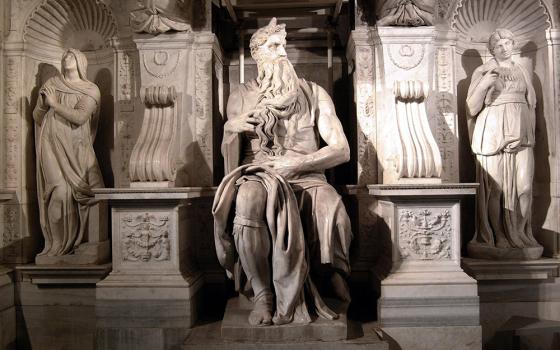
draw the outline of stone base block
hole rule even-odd
[[[545,281],[560,276],[560,259],[542,259],[526,261],[500,261],[480,259],[462,258],[462,265],[465,271],[479,282],[501,281],[499,283],[508,283],[508,281]]]
[[[107,239],[107,241],[92,243],[87,242],[82,244],[75,250],[73,254],[70,254],[58,256],[49,256],[43,255],[35,257],[35,263],[38,265],[100,265],[110,260],[110,250],[111,244]]]
[[[279,326],[253,326],[248,323],[248,317],[253,305],[242,302],[239,298],[233,298],[228,301],[222,325],[221,332],[223,340],[230,341],[263,342],[271,343],[278,342],[332,341],[343,340],[348,338],[347,320],[346,316],[347,304],[331,300],[327,303],[333,310],[339,314],[338,319],[332,320],[328,320],[318,317],[314,318],[312,322],[308,324],[297,324],[293,323]]]
[[[30,349],[68,349],[91,350],[94,348],[95,316],[94,305],[23,305],[17,310],[17,349],[25,350]]]
[[[16,267],[17,291],[17,348],[22,350],[29,349],[69,349],[92,350],[94,346],[95,322],[95,284],[109,272],[111,264],[96,266],[72,266],[28,265]]]
[[[130,183],[130,187],[133,188],[147,189],[152,188],[156,189],[159,188],[172,188],[176,187],[175,182],[173,181],[150,181],[142,182],[138,181],[138,182],[135,181]]]
[[[479,350],[482,348],[481,337],[482,331],[480,326],[442,326],[438,327],[382,327],[383,339],[389,343],[389,350]]]
[[[16,316],[14,302],[14,286],[12,278],[12,270],[0,267],[0,349],[16,350]]]
[[[503,260],[535,260],[541,258],[544,248],[541,246],[537,247],[519,248],[498,248],[470,242],[467,247],[469,257],[476,259]]]
[[[154,350],[152,349],[165,350],[177,349],[188,335],[188,329],[183,327],[179,328],[163,328],[159,327],[149,328],[107,328],[97,329],[95,345],[95,349],[139,349]]]
[[[0,311],[0,348],[8,350],[16,350],[16,310],[13,306]]]
[[[447,326],[472,326],[479,325],[479,299],[477,295],[477,288],[476,281],[461,271],[436,271],[432,272],[420,272],[394,273],[381,282],[382,296],[378,302],[379,319],[383,327]]]
[[[150,275],[113,273],[104,280],[98,283],[96,293],[96,349],[148,350],[155,349],[174,349],[183,342],[186,337],[188,330],[195,322],[197,318],[201,288],[204,280],[200,274],[188,280],[177,274],[158,276]]]
[[[220,335],[220,329],[224,326],[219,322],[212,323],[198,326],[190,330],[188,336],[180,349],[185,350],[196,350],[200,349],[211,350],[258,350],[262,349],[283,350],[383,350],[389,350],[389,346],[387,342],[380,339],[373,325],[349,324],[349,339],[336,341],[294,341],[286,340],[280,343],[276,342],[266,342],[234,341],[224,340]]]
[[[131,350],[174,349],[183,342],[187,335],[189,329],[194,323],[197,317],[198,293],[188,300],[165,300],[157,299],[151,300],[147,299],[139,300],[98,300],[96,306],[96,349],[102,350],[113,349]]]

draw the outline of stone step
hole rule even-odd
[[[257,350],[261,349],[274,350],[382,350],[389,350],[389,345],[386,341],[382,341],[375,331],[375,326],[371,324],[360,324],[349,321],[348,340],[334,341],[330,342],[322,341],[312,341],[273,343],[267,342],[227,341],[221,338],[221,334],[222,322],[215,322],[197,326],[191,329],[180,350],[196,350],[200,349],[211,350]]]
[[[531,317],[513,316],[497,331],[503,333],[513,333],[514,336],[519,336],[540,334],[549,333],[560,333],[560,321],[540,319]]]
[[[260,326],[253,326],[248,323],[249,314],[252,309],[252,303],[245,303],[241,297],[233,298],[228,301],[222,322],[221,333],[222,338],[227,341],[266,342],[294,342],[317,341],[333,341],[344,340],[348,338],[348,334],[346,313],[348,304],[337,301],[333,299],[326,299],[325,301],[330,308],[339,315],[337,319],[333,320],[329,320],[314,316],[312,322],[308,324],[302,324],[292,323],[279,326],[273,325],[264,327]]]

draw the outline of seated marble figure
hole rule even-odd
[[[251,53],[257,64],[259,74],[256,79],[240,85],[229,97],[222,149],[225,160],[226,174],[218,189],[213,207],[217,256],[230,277],[235,279],[238,290],[252,299],[253,307],[248,319],[251,325],[263,325],[312,322],[306,300],[311,300],[315,311],[321,318],[334,319],[338,316],[323,302],[320,292],[328,290],[341,300],[349,301],[350,297],[345,279],[349,273],[349,248],[352,237],[350,221],[340,196],[326,180],[324,170],[349,160],[349,146],[331,99],[325,90],[316,84],[298,77],[286,54],[286,27],[272,19],[268,25],[255,32],[250,41]]]

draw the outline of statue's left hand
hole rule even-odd
[[[289,156],[284,156],[270,157],[269,160],[264,162],[263,164],[272,168],[279,174],[285,178],[290,179],[304,171],[303,166],[305,162],[305,156],[299,156],[291,155]]]

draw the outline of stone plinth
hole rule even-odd
[[[390,236],[393,244],[391,274],[381,282],[381,297],[378,303],[379,321],[384,331],[404,349],[416,349],[414,339],[408,331],[409,327],[420,327],[418,334],[425,333],[434,339],[450,339],[457,342],[454,347],[446,341],[438,341],[430,342],[430,349],[480,349],[479,304],[476,281],[461,270],[460,261],[461,235],[460,228],[461,198],[476,194],[477,184],[452,184],[430,185],[368,185],[369,193],[378,199],[383,222],[380,225],[380,230]],[[473,341],[469,343],[465,341],[469,336]]]
[[[516,344],[519,348],[544,349],[557,349],[559,336],[558,327],[560,323],[560,259],[541,259],[529,261],[511,260],[496,261],[479,259],[463,258],[462,263],[464,270],[477,280],[480,303],[480,320],[483,328],[482,339],[484,348],[493,350],[510,349],[515,348]]]
[[[348,329],[346,313],[348,305],[334,300],[325,300],[330,308],[340,316],[335,320],[328,320],[318,317],[308,324],[289,324],[278,326],[274,325],[265,327],[253,326],[248,323],[248,317],[253,305],[247,301],[243,302],[243,297],[229,299],[226,309],[221,329],[222,338],[226,341],[240,341],[252,343],[298,342],[321,341],[336,341],[348,339]]]
[[[12,270],[4,267],[0,266],[0,347],[3,349],[16,349],[16,316],[14,298],[14,286],[12,278]]]
[[[480,282],[485,281],[527,281],[544,281],[551,280],[559,276],[560,268],[560,259],[550,259],[545,258],[541,259],[528,261],[524,260],[507,260],[499,261],[467,258],[463,258],[462,263],[463,269],[471,276]]]
[[[111,268],[110,264],[94,266],[54,266],[22,265],[16,267],[16,275],[17,297],[16,301],[17,323],[17,348],[27,349],[58,348],[89,350],[94,349],[95,321],[95,284],[107,275]]]
[[[328,341],[308,340],[294,341],[286,340],[282,342],[260,342],[238,341],[227,340],[223,339],[220,333],[220,329],[223,325],[219,322],[211,323],[198,326],[189,331],[188,335],[183,345],[180,349],[185,350],[195,350],[199,349],[212,350],[259,350],[263,349],[286,350],[389,350],[389,345],[387,341],[380,339],[376,325],[372,323],[360,325],[350,321],[348,327],[348,340]]]
[[[212,189],[194,188],[152,189],[105,189],[96,191],[96,198],[109,201],[112,215],[112,252],[113,270],[107,278],[97,284],[96,297],[97,337],[97,349],[143,349],[166,348],[180,343],[185,333],[195,322],[200,288],[203,283],[201,274],[193,265],[193,239],[191,235],[196,229],[196,223],[188,223],[186,213],[188,200],[213,195]]]

